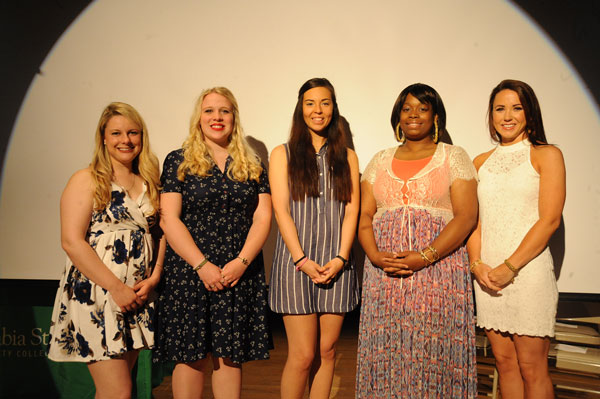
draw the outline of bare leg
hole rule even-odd
[[[525,388],[525,398],[532,399],[550,399],[554,398],[554,392],[552,383],[548,369],[548,356],[550,341],[549,337],[540,337],[522,336],[514,335],[513,338],[518,357],[521,374],[523,377]]]
[[[318,348],[319,352],[313,362],[309,380],[310,396],[311,399],[329,399],[334,373],[336,354],[336,346],[341,330],[344,318],[344,314],[323,313],[318,315],[319,324],[318,327]]]
[[[203,391],[205,372],[206,367],[208,363],[208,359],[205,358],[191,363],[177,363],[173,371],[172,378],[172,387],[174,399],[201,399]]]
[[[306,384],[315,354],[317,338],[317,324],[318,322],[316,313],[307,315],[284,315],[283,318],[288,344],[288,355],[282,375],[281,384],[281,399],[302,399]]]
[[[229,358],[213,358],[212,390],[215,399],[237,399],[241,398],[242,373],[242,369],[240,364],[233,363]]]
[[[503,399],[524,399],[524,384],[515,346],[512,335],[498,332],[493,330],[486,330],[486,334],[492,346],[493,353],[496,360],[496,365],[499,375],[499,382],[501,394]]]
[[[138,350],[128,352],[120,358],[116,359],[104,360],[87,364],[96,388],[95,399],[130,399],[132,387],[131,375],[131,371],[134,365],[138,355]]]

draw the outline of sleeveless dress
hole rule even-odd
[[[296,270],[290,254],[279,231],[278,231],[270,283],[269,304],[274,313],[295,314],[328,313],[343,313],[351,311],[356,307],[359,297],[353,256],[350,254],[348,265],[340,271],[333,281],[326,285],[317,285],[304,273]],[[290,198],[290,211],[298,232],[300,244],[308,258],[320,265],[324,265],[338,255],[341,239],[341,229],[345,211],[345,204],[335,199],[326,158],[327,144],[324,144],[316,155],[319,172],[319,197],[306,198],[302,201],[295,201]],[[289,146],[285,144],[286,152],[289,160]]]
[[[492,267],[499,265],[514,252],[532,226],[538,221],[539,175],[532,165],[530,160],[531,144],[526,140],[508,146],[498,146],[479,169],[480,182],[478,189],[481,229],[481,260]],[[514,282],[502,289],[499,294],[491,294],[483,290],[477,282],[475,288],[477,311],[477,325],[483,328],[529,336],[554,336],[554,329],[558,295],[551,253],[548,247],[521,269],[515,277]]]
[[[262,252],[250,263],[236,286],[216,292],[208,291],[197,274],[188,263],[167,244],[162,280],[157,290],[159,294],[156,327],[156,347],[152,354],[154,362],[167,362],[171,361],[188,363],[205,358],[210,352],[213,357],[228,358],[237,363],[269,358],[269,333],[267,315],[267,295]],[[164,162],[161,183],[163,193],[180,193],[182,197],[181,219],[193,238],[195,243],[210,262],[220,267],[237,257],[245,243],[261,193],[271,193],[264,166],[258,181],[250,180],[242,182],[232,180],[215,165],[210,171],[212,175],[202,177],[188,174],[183,182],[177,179],[177,171],[183,159],[183,150],[179,149],[168,154]],[[232,157],[227,158],[225,172],[230,166]]]
[[[369,399],[410,398],[473,398],[477,397],[475,337],[475,323],[473,309],[472,287],[465,247],[461,246],[447,256],[405,278],[390,277],[381,269],[365,259],[357,361],[356,398]],[[378,152],[365,169],[362,180],[371,183],[378,209],[373,218],[373,231],[379,251],[394,252],[408,250],[419,251],[428,246],[454,217],[450,197],[450,187],[455,180],[476,180],[476,172],[466,152],[460,147],[439,143],[433,156],[426,166],[405,182],[393,173],[392,164],[397,146]]]
[[[83,275],[67,257],[66,267],[63,273],[55,300],[50,330],[50,337],[48,357],[55,361],[86,362],[105,360],[118,357],[131,350],[152,348],[154,341],[153,332],[154,302],[149,301],[142,307],[132,312],[123,313],[111,297],[110,293]],[[131,199],[122,187],[113,182],[110,203],[104,210],[93,212],[86,236],[89,243],[106,266],[125,284],[132,287],[138,282],[150,276],[153,257],[153,241],[150,232],[150,224],[145,215],[150,214],[153,209],[146,192],[146,185],[137,200]]]

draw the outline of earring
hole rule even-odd
[[[104,139],[103,144],[106,145],[106,140],[105,141]]]
[[[438,142],[438,123],[436,118],[434,121],[434,129],[433,142],[436,143]]]
[[[402,145],[405,143],[406,139],[406,138],[404,135],[404,134],[400,128],[400,124],[399,122],[396,126],[395,131],[395,137],[398,142]]]

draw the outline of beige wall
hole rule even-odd
[[[58,279],[64,264],[64,255],[60,248],[58,206],[60,194],[71,173],[90,162],[94,129],[102,108],[113,99],[130,103],[142,113],[149,127],[153,148],[161,160],[184,140],[193,102],[201,89],[216,85],[228,86],[238,98],[244,128],[266,152],[286,140],[299,85],[313,76],[327,76],[336,87],[341,114],[349,121],[362,171],[376,150],[395,145],[388,119],[394,101],[401,89],[414,82],[429,83],[441,93],[447,108],[449,129],[455,143],[464,147],[472,157],[492,147],[485,126],[486,103],[491,88],[504,78],[517,78],[532,84],[540,99],[549,140],[559,144],[564,153],[568,170],[568,198],[564,214],[566,250],[558,288],[564,292],[599,292],[600,269],[590,262],[600,250],[600,156],[596,139],[600,126],[597,110],[574,71],[544,36],[508,2],[467,0],[430,2],[384,1],[290,1],[215,1],[101,0],[93,3],[63,35],[41,68],[43,73],[33,81],[13,132],[5,166],[0,205],[0,278]]]

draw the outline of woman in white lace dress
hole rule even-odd
[[[549,239],[559,225],[565,198],[565,168],[562,154],[558,148],[547,144],[539,105],[534,92],[527,83],[506,79],[492,90],[488,109],[490,134],[499,144],[493,149],[476,157],[474,163],[480,178],[478,193],[480,212],[478,225],[468,242],[468,250],[471,261],[470,267],[477,281],[475,288],[478,326],[484,328],[491,344],[500,378],[500,386],[503,398],[553,398],[553,388],[548,371],[547,362],[550,340],[553,335],[558,294],[551,255],[547,246]]]

